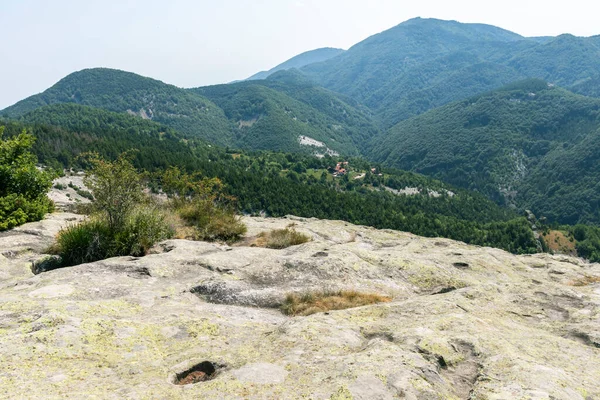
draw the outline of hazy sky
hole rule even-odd
[[[0,42],[2,53],[0,64],[0,109],[28,96],[44,90],[69,73],[85,68],[103,66],[131,71],[183,87],[190,87],[227,82],[247,77],[261,70],[268,69],[301,52],[320,47],[336,47],[347,48],[371,35],[416,16],[493,24],[527,36],[557,35],[564,32],[582,36],[600,34],[598,23],[599,6],[592,0],[488,0],[482,1],[452,0],[214,0],[0,0]]]

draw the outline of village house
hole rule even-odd
[[[334,170],[333,175],[335,177],[342,176],[346,174],[348,172],[347,169],[349,163],[347,161],[345,162],[338,162]]]

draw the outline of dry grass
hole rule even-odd
[[[576,245],[575,241],[571,241],[562,231],[552,230],[547,233],[543,238],[548,247],[553,253],[570,255],[577,256]]]
[[[586,275],[584,277],[574,280],[569,283],[572,286],[580,287],[585,286],[591,285],[596,283],[600,283],[600,276],[596,276]]]
[[[311,240],[309,236],[305,234],[297,232],[293,227],[286,227],[288,228],[274,230],[270,232],[264,232],[260,234],[254,244],[259,247],[265,247],[275,249],[283,249],[288,247],[305,243]]]
[[[177,213],[185,226],[195,228],[191,237],[192,240],[214,241],[220,241],[229,243],[233,243],[240,240],[246,232],[247,228],[238,215],[236,215],[233,209],[221,208],[217,206],[211,201],[200,200],[187,203],[177,208]],[[182,229],[179,233],[188,237],[190,236],[190,229]]]
[[[287,315],[296,316],[305,316],[321,312],[333,310],[338,310],[391,301],[391,297],[376,294],[362,293],[356,291],[340,290],[342,291],[310,292],[299,294],[289,294],[281,307],[282,312]]]

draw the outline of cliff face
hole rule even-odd
[[[60,227],[80,217],[72,214],[55,214],[40,222],[28,224],[0,236],[0,393],[6,398],[139,398],[404,399],[600,399],[600,291],[600,266],[564,256],[517,256],[495,249],[474,247],[448,240],[423,238],[401,232],[377,230],[336,221],[246,218],[250,236],[295,222],[297,230],[311,235],[312,242],[282,250],[172,240],[161,243],[152,255],[141,258],[124,257],[33,275],[30,265],[52,241]],[[392,302],[302,317],[286,317],[276,307],[288,293],[315,289],[353,289],[393,296]],[[177,385],[210,376],[215,379],[187,385]]]

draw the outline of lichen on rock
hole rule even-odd
[[[0,259],[0,393],[9,398],[27,398],[38,392],[49,398],[130,398],[425,399],[505,399],[520,398],[589,399],[600,398],[598,379],[600,375],[600,284],[585,276],[600,276],[600,265],[569,257],[548,255],[516,256],[497,249],[481,248],[447,240],[422,238],[406,233],[355,226],[344,222],[297,218],[289,219],[245,218],[249,235],[286,227],[293,220],[296,230],[312,237],[313,241],[281,250],[174,240],[161,243],[153,254],[140,258],[123,257],[33,274],[31,263],[41,258],[60,228],[80,217],[65,212],[0,235]],[[391,302],[293,317],[282,314],[277,307],[290,292],[351,290],[391,297]],[[206,361],[221,368],[209,381],[201,375],[207,371],[192,368]],[[173,376],[189,370],[195,373],[181,385],[173,384]]]

